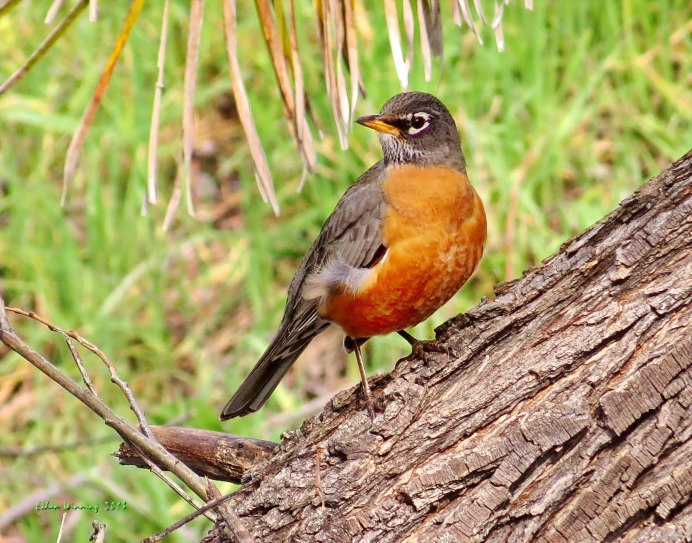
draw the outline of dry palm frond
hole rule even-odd
[[[54,0],[49,8],[44,21],[45,24],[50,24],[54,21],[55,17],[62,6],[63,0]]]
[[[408,89],[408,76],[410,65],[404,60],[399,29],[398,12],[395,0],[384,0],[384,7],[388,34],[396,72],[403,89]]]
[[[432,77],[432,56],[442,56],[442,26],[439,0],[417,0],[417,10],[420,33],[420,46],[423,59],[425,80],[430,81]]]
[[[144,4],[144,0],[133,0],[114,45],[90,102],[81,119],[69,145],[64,166],[63,181],[63,189],[61,199],[61,206],[66,202],[68,186],[75,173],[77,161],[84,143],[85,138],[92,124],[109,83],[116,64],[129,37],[136,20]]]
[[[90,22],[96,22],[98,17],[98,1],[96,0],[90,0],[89,5],[89,18]]]
[[[160,115],[161,101],[164,84],[163,78],[165,61],[165,56],[167,41],[167,36],[169,8],[170,0],[165,0],[163,10],[159,50],[157,60],[157,68],[158,72],[155,88],[154,101],[152,111],[152,119],[150,125],[150,133],[148,151],[148,167],[147,196],[145,197],[143,207],[146,212],[148,203],[155,204],[157,200],[158,149],[160,121]]]
[[[244,130],[255,166],[258,185],[262,198],[270,203],[274,212],[278,214],[279,208],[275,193],[269,166],[257,132],[243,81],[238,58],[238,52],[236,6],[235,0],[224,0],[223,6],[224,24],[224,29],[231,82],[232,89],[239,117]]]
[[[203,18],[204,0],[192,0],[191,5],[188,30],[188,38],[184,82],[183,127],[183,185],[188,212],[194,217],[194,207],[192,198],[191,173],[195,123],[194,112],[194,101],[196,89],[198,58]]]
[[[361,84],[360,77],[360,71],[358,55],[358,40],[355,22],[353,4],[351,0],[342,0],[343,14],[346,39],[346,55],[344,60],[349,71],[351,83],[350,101],[351,105],[349,115],[349,124],[353,122],[355,109],[359,94]]]
[[[285,114],[288,121],[291,134],[296,143],[306,169],[313,172],[316,164],[316,152],[310,129],[307,120],[305,105],[306,101],[302,69],[298,48],[293,2],[290,3],[290,10],[288,21],[281,0],[275,0],[274,5],[275,18],[272,14],[271,6],[269,0],[256,0],[256,6],[266,44],[269,50],[275,75],[282,99]],[[293,76],[294,84],[290,83]]]
[[[0,87],[0,96],[9,89],[28,73],[34,64],[41,59],[57,40],[65,32],[87,5],[88,0],[81,0],[50,33],[39,46],[31,55],[24,65],[15,71]],[[18,1],[11,1],[0,8],[0,16],[5,15]]]
[[[1,4],[0,5],[0,17],[4,16],[7,13],[17,4],[18,4],[20,0],[5,0],[5,2]]]
[[[359,64],[359,17],[368,11],[383,10],[396,72],[402,88],[406,89],[414,58],[414,40],[417,25],[425,79],[429,81],[432,76],[432,57],[442,55],[443,31],[440,0],[385,0],[376,8],[371,4],[366,7],[355,0],[313,0],[325,85],[341,146],[346,149],[357,100],[364,89]],[[255,0],[255,8],[269,53],[289,132],[295,143],[304,166],[300,189],[307,173],[316,170],[316,152],[312,128],[321,136],[317,118],[313,117],[305,82],[296,21],[295,0]],[[224,29],[232,92],[254,165],[260,193],[278,215],[279,210],[269,166],[256,129],[242,77],[238,45],[236,0],[223,0]],[[191,0],[184,84],[182,169],[177,178],[173,209],[170,202],[167,217],[168,224],[183,192],[189,213],[194,215],[192,162],[194,131],[194,104],[198,55],[203,17],[204,0]],[[98,84],[70,144],[65,162],[63,202],[87,133],[103,96],[116,63],[142,7],[143,0],[133,0]],[[456,25],[465,24],[481,44],[480,26],[488,27],[494,32],[496,44],[501,52],[504,47],[502,20],[505,6],[512,0],[495,0],[492,19],[484,12],[481,0],[450,0],[453,20]],[[169,3],[164,3],[159,52],[157,60],[158,72],[149,140],[149,156],[147,194],[142,209],[157,201],[157,149]],[[97,0],[80,0],[19,70],[0,86],[0,94],[8,89],[30,70],[88,4],[91,19],[96,20]],[[54,0],[46,18],[51,21],[60,9],[63,0]],[[0,17],[8,13],[19,0],[6,0],[0,7]],[[533,9],[533,0],[522,0],[526,9]],[[404,54],[401,32],[402,23],[407,48]],[[399,2],[401,6],[401,22],[399,16]]]

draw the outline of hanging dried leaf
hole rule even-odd
[[[493,18],[490,25],[493,30],[497,29],[500,25],[502,21],[503,13],[505,4],[501,0],[498,4],[497,0],[495,3],[495,10]]]
[[[4,4],[0,5],[0,17],[1,17],[7,14],[11,9],[12,8],[18,4],[20,0],[6,0]]]
[[[417,5],[417,10],[420,32],[420,42],[424,66],[425,81],[430,81],[432,77],[432,56],[442,56],[442,26],[439,0],[418,0]]]
[[[62,5],[63,0],[54,0],[50,7],[49,7],[48,11],[44,20],[44,24],[52,24],[56,16]]]
[[[336,53],[335,57],[336,75],[339,109],[338,113],[340,122],[344,128],[345,135],[349,133],[349,129],[350,110],[343,59],[347,56],[345,48],[346,44],[346,26],[344,12],[340,3],[336,1],[332,3],[334,20],[336,29]]]
[[[408,76],[409,70],[403,56],[399,27],[398,12],[395,0],[384,0],[384,6],[389,40],[396,72],[401,85],[404,90],[408,90]]]
[[[408,70],[410,71],[413,61],[413,55],[415,31],[415,22],[411,5],[410,0],[402,0],[403,15],[404,27],[407,40],[407,54],[405,62]]]
[[[98,17],[98,0],[90,0],[89,5],[89,18],[90,22],[96,22]]]
[[[147,195],[144,200],[145,204],[148,203],[155,204],[157,200],[158,147],[160,122],[160,115],[161,101],[164,84],[163,76],[164,76],[165,57],[167,41],[167,32],[170,0],[165,0],[164,2],[160,37],[159,48],[157,59],[157,78],[154,95],[154,100],[152,110],[152,119],[150,125],[150,132],[148,150],[148,166]]]
[[[305,134],[310,132],[305,119],[298,119],[296,113],[296,99],[293,92],[289,70],[289,63],[288,59],[292,59],[289,32],[286,27],[285,18],[281,1],[275,4],[277,19],[276,23],[272,15],[271,6],[268,0],[256,0],[255,4],[265,40],[269,51],[275,75],[280,91],[284,107],[284,111],[289,124],[291,135],[295,140],[306,167],[313,169],[316,162],[316,154],[311,154],[310,145],[306,147],[304,138],[299,137],[299,133]],[[311,135],[308,135],[309,140],[311,144]],[[282,40],[282,35],[287,38]],[[303,125],[299,129],[299,124]]]
[[[332,0],[315,0],[316,8],[318,15],[318,32],[323,58],[323,63],[327,93],[329,97],[341,146],[344,150],[348,147],[347,135],[348,127],[343,121],[341,114],[341,106],[337,81],[336,63],[333,54],[335,48],[334,27],[334,4]]]
[[[345,150],[359,95],[365,93],[359,63],[359,38],[372,41],[365,4],[352,0],[314,0],[325,83],[341,147]],[[316,169],[316,151],[312,128],[323,136],[319,123],[313,112],[307,91],[299,46],[295,0],[262,0],[255,0],[255,7],[270,56],[290,134],[294,139],[304,165],[299,191],[307,175]],[[416,20],[419,28],[425,80],[432,79],[432,57],[442,55],[442,24],[440,0],[417,0],[413,14],[413,0],[401,0],[402,17],[407,49],[404,57],[397,0],[383,0],[389,42],[397,75],[403,89],[407,88],[413,58]],[[279,211],[268,163],[260,142],[241,75],[238,57],[236,0],[223,0],[224,27],[232,88],[239,116],[255,164],[258,186],[263,199],[270,202],[275,213]],[[194,215],[192,161],[195,132],[194,103],[200,39],[203,17],[204,0],[191,0],[184,86],[182,167],[177,183],[176,196],[171,202],[175,208],[184,191],[189,213]],[[84,141],[106,89],[116,63],[144,1],[133,0],[98,85],[73,137],[66,157],[64,173],[63,204]],[[157,200],[157,159],[167,26],[171,0],[165,0],[157,66],[158,70],[149,139],[147,191],[143,209]],[[492,21],[488,22],[481,0],[473,0],[474,16],[468,0],[451,0],[454,24],[466,23],[481,44],[482,39],[474,17],[494,32],[498,50],[505,50],[502,23],[504,8],[512,0],[496,0]],[[80,0],[32,55],[0,88],[0,95],[21,79],[44,54],[88,4],[90,20],[95,20],[98,12],[98,0]],[[64,0],[53,0],[45,19],[50,22],[61,8]],[[0,7],[0,16],[8,12],[20,0],[6,0]],[[526,9],[533,9],[533,0],[523,0]],[[169,225],[174,210],[168,207],[167,220]]]
[[[497,48],[499,52],[504,52],[504,38],[502,26],[502,21],[504,6],[502,2],[498,3],[496,0],[495,5],[495,10],[491,26],[495,33],[495,37]]]
[[[483,45],[483,41],[477,30],[468,4],[468,0],[458,0],[460,10],[463,16],[464,20],[469,27],[479,43]]]
[[[271,13],[271,7],[268,0],[256,0],[255,4],[266,44],[269,50],[272,65],[287,115],[291,125],[295,127],[295,106],[294,97],[291,89],[291,85],[289,73],[276,25]]]
[[[275,214],[279,215],[279,208],[268,163],[257,132],[246,91],[243,82],[237,56],[238,50],[236,16],[237,18],[236,0],[224,0],[223,7],[224,32],[226,41],[226,46],[232,90],[240,121],[246,136],[251,155],[255,164],[258,186],[263,200],[270,203]]]
[[[180,204],[182,193],[182,174],[184,167],[178,160],[176,171],[176,176],[174,180],[173,189],[169,199],[162,227],[163,231],[166,232],[169,230]]]
[[[462,24],[462,17],[461,13],[460,4],[458,0],[452,0],[453,21],[456,26],[461,26]]]
[[[488,23],[485,17],[483,9],[481,2],[481,0],[474,0],[474,5],[476,12],[478,15],[483,25],[488,26]]]
[[[351,88],[350,109],[347,121],[349,125],[354,121],[355,109],[359,95],[360,83],[360,71],[358,55],[358,39],[355,24],[353,0],[342,0],[342,10],[344,21],[346,37],[346,49],[347,53],[345,60],[349,73]]]
[[[189,20],[184,83],[183,116],[183,189],[189,214],[195,216],[192,194],[192,159],[195,131],[195,114],[194,107],[196,87],[199,50],[203,18],[204,0],[191,0],[191,6]]]
[[[74,175],[77,161],[84,143],[85,138],[92,124],[93,120],[102,100],[116,64],[129,37],[136,20],[143,6],[144,0],[133,0],[108,59],[106,65],[89,104],[81,119],[69,145],[64,166],[63,181],[63,188],[61,198],[61,206],[65,205],[68,187]]]
[[[289,40],[291,69],[294,81],[295,111],[296,134],[298,146],[302,151],[304,166],[304,172],[298,187],[298,191],[302,190],[303,184],[306,178],[306,172],[314,172],[316,165],[316,151],[308,120],[306,105],[307,98],[304,83],[304,79],[298,46],[296,21],[295,16],[294,1],[290,0]]]
[[[432,77],[432,50],[429,33],[430,31],[428,21],[430,17],[429,11],[430,9],[430,2],[426,0],[417,0],[417,10],[420,32],[420,44],[423,61],[425,81],[430,81]]]
[[[0,95],[7,91],[26,75],[37,61],[41,59],[57,40],[69,27],[86,6],[89,0],[81,0],[51,32],[31,55],[25,64],[13,73],[0,87]],[[0,16],[5,14],[16,2],[11,2],[4,6],[0,12]]]

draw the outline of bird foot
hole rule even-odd
[[[402,337],[408,341],[412,348],[412,354],[417,358],[423,361],[427,366],[431,360],[430,353],[443,353],[450,357],[456,358],[459,355],[453,347],[437,340],[431,340],[429,341],[417,339],[407,332],[402,330],[398,332]]]
[[[366,409],[369,416],[371,420],[374,420],[375,415],[374,402],[373,397],[371,391],[369,387],[361,386],[361,390],[365,404]]]

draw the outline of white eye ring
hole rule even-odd
[[[420,112],[410,116],[411,125],[408,130],[408,135],[415,135],[427,129],[430,123],[430,115],[425,112]],[[421,120],[421,118],[424,122],[421,126],[415,127],[413,125],[414,120]]]

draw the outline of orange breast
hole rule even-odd
[[[472,274],[481,257],[486,237],[486,220],[482,202],[464,174],[447,168],[427,168],[423,170],[413,165],[392,168],[383,184],[384,193],[388,204],[382,235],[389,252],[371,271],[363,289],[355,294],[340,292],[325,300],[320,312],[324,317],[340,325],[350,337],[369,337],[408,328],[424,320],[456,293]]]

